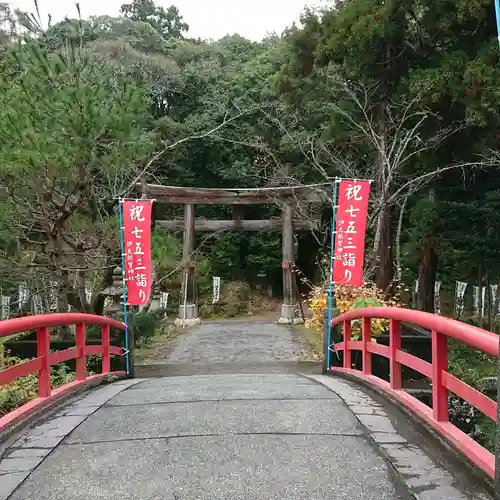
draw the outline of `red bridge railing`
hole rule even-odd
[[[24,317],[0,321],[0,338],[36,330],[37,334],[37,357],[4,369],[0,371],[0,386],[4,385],[32,373],[38,373],[38,398],[30,402],[0,418],[0,431],[17,421],[29,412],[44,404],[49,400],[79,387],[90,381],[96,381],[111,375],[124,376],[125,372],[111,372],[111,355],[123,355],[123,348],[110,345],[110,329],[115,328],[125,332],[125,325],[115,320],[101,316],[78,313],[65,313],[61,314],[50,314]],[[75,347],[56,352],[50,352],[50,329],[58,326],[75,326],[76,334],[76,343]],[[76,360],[76,372],[74,381],[54,390],[51,385],[51,366],[74,359]],[[102,374],[88,376],[86,366],[86,358],[91,355],[97,355],[102,357]],[[101,326],[101,345],[86,345],[86,327],[91,325]]]
[[[423,312],[401,308],[384,307],[353,310],[339,316],[331,322],[332,328],[343,325],[343,341],[330,347],[331,351],[343,351],[343,367],[329,367],[327,371],[348,374],[371,384],[384,391],[404,405],[422,419],[491,477],[495,477],[495,456],[450,422],[448,411],[448,393],[453,393],[496,422],[497,418],[497,403],[479,391],[468,385],[448,372],[448,337],[461,343],[495,357],[499,355],[499,336],[491,332],[451,319]],[[432,364],[401,350],[401,322],[419,326],[432,332]],[[432,409],[402,389],[402,366],[406,366],[428,377],[432,383]],[[390,323],[390,342],[388,346],[371,342],[371,318],[381,318],[388,319]],[[390,383],[372,374],[372,354],[389,358]],[[359,342],[351,340],[351,324],[353,320],[362,320],[362,338]],[[362,351],[362,370],[352,369],[352,351]]]

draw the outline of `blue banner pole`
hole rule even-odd
[[[123,310],[124,314],[125,334],[125,341],[124,345],[125,353],[126,372],[128,376],[130,373],[129,345],[128,326],[127,301],[126,271],[125,270],[125,258],[124,235],[124,227],[123,204],[123,200],[120,200],[119,205],[119,214],[120,236],[121,258],[122,269],[123,287]]]
[[[500,47],[500,0],[494,0],[495,11],[497,28],[497,39]]]
[[[331,324],[334,304],[335,303],[334,292],[334,286],[333,282],[334,278],[334,251],[335,237],[336,223],[337,207],[338,185],[339,179],[335,179],[333,189],[332,214],[331,239],[330,264],[329,298],[328,313],[328,324],[326,329],[327,339],[326,362],[326,368],[329,369],[331,365],[330,361],[331,359],[331,351],[330,347],[332,343],[332,333]]]

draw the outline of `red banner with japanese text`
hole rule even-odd
[[[362,286],[364,252],[370,185],[369,181],[342,180],[339,184],[337,208],[334,254],[334,270],[333,275],[335,284],[354,286]]]
[[[151,239],[151,224],[152,200],[140,200],[136,201],[124,200],[122,205],[123,221],[125,279],[127,288],[127,305],[143,305],[147,303],[150,297],[152,284]]]

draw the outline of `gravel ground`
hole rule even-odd
[[[254,364],[284,362],[298,362],[301,349],[291,328],[284,327],[273,323],[268,323],[237,321],[223,321],[203,324],[180,336],[166,349],[163,359],[158,359],[155,363],[222,364],[228,363],[241,364]]]

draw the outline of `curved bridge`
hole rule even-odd
[[[90,385],[123,375],[123,370],[111,371],[111,356],[123,356],[124,348],[110,345],[110,329],[125,330],[122,324],[106,318],[77,314],[39,316],[0,322],[0,337],[37,329],[38,357],[0,372],[1,385],[32,372],[39,373],[39,398],[0,419],[3,438],[0,442],[0,499],[24,500],[207,499],[345,499],[452,500],[493,498],[485,476],[494,477],[494,456],[448,422],[447,395],[451,390],[496,421],[496,403],[447,373],[447,340],[448,336],[493,356],[498,356],[498,336],[442,317],[398,309],[374,308],[350,312],[334,320],[333,326],[343,328],[343,342],[327,347],[327,375],[320,375],[317,365],[299,364],[300,346],[293,330],[263,322],[210,322],[181,335],[156,366],[158,372],[140,372],[141,378],[121,380],[83,392]],[[412,322],[432,331],[432,364],[401,351],[400,322]],[[401,365],[418,370],[433,381],[432,409],[402,389]],[[75,326],[76,348],[51,354],[48,329],[62,324]],[[54,390],[50,387],[50,366],[71,359],[76,359],[76,381]],[[370,342],[371,317],[390,319],[390,346]],[[386,382],[370,374],[374,354],[390,359],[390,381]],[[408,414],[408,410],[475,464],[475,472]],[[102,374],[87,376],[84,360],[91,354],[102,356]],[[85,325],[101,326],[101,345],[86,345]],[[361,318],[363,335],[360,341],[350,340],[351,322]],[[353,369],[351,351],[361,351],[362,370]],[[342,352],[342,367],[334,364],[331,351]],[[380,395],[384,391],[397,405]]]

